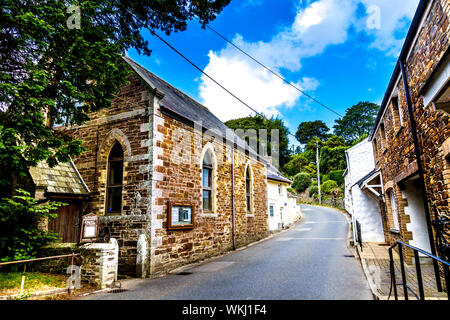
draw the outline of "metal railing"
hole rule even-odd
[[[357,220],[355,221],[356,227],[356,240],[359,245],[360,245],[361,251],[362,253],[363,251],[363,245],[362,238],[361,225],[359,221]]]
[[[66,258],[70,257],[71,261],[68,272],[69,276],[67,281],[68,285],[67,288],[69,296],[73,293],[74,287],[72,283],[74,281],[78,281],[78,279],[73,278],[75,274],[75,270],[73,269],[74,265],[74,258],[80,256],[80,254],[75,254],[73,251],[71,254],[43,257],[31,259],[11,261],[5,262],[0,263],[0,272],[2,272],[2,268],[16,265],[20,264],[24,264],[24,275],[22,276],[22,280],[20,292],[23,293],[23,289],[25,280],[25,273],[27,264],[35,262],[42,261],[57,259]]]
[[[399,241],[393,245],[389,249],[391,283],[391,287],[388,299],[389,299],[393,289],[395,300],[398,300],[397,285],[403,285],[404,300],[408,300],[408,290],[415,296],[417,300],[425,300],[425,293],[421,267],[419,253],[432,259],[434,263],[441,263],[444,275],[447,297],[450,301],[450,273],[449,271],[450,263],[425,251],[407,244],[401,241]],[[412,249],[414,253],[417,281],[419,295],[416,294],[408,284],[405,269],[403,253],[403,246]],[[396,279],[393,255],[393,248],[398,247],[400,262],[400,267],[402,279],[402,283],[397,284]],[[441,279],[440,273],[438,269],[437,273],[435,270],[436,283],[438,292],[442,292]]]

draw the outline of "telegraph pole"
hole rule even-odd
[[[319,204],[321,204],[321,193],[320,176],[320,167],[319,152],[318,141],[316,141],[316,158],[317,170],[318,186]]]

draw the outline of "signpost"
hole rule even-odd
[[[98,216],[93,213],[82,216],[82,221],[80,242],[93,242],[98,240]]]

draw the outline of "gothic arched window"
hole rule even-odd
[[[108,159],[107,191],[106,206],[106,213],[109,215],[118,215],[122,213],[122,198],[123,176],[123,163],[124,157],[122,148],[120,144],[116,141],[111,150]]]

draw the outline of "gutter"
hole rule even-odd
[[[404,64],[400,59],[399,64],[401,69],[405,92],[411,128],[411,132],[413,137],[414,146],[420,180],[422,194],[426,220],[427,228],[431,250],[432,255],[436,256],[436,251],[431,223],[431,218],[426,188],[422,161],[420,148],[418,140],[417,127],[414,115],[413,107],[410,94],[410,90],[404,65]],[[440,284],[441,284],[439,274],[440,273],[439,268],[437,261],[433,259],[433,263],[436,277],[438,291],[441,291]]]

